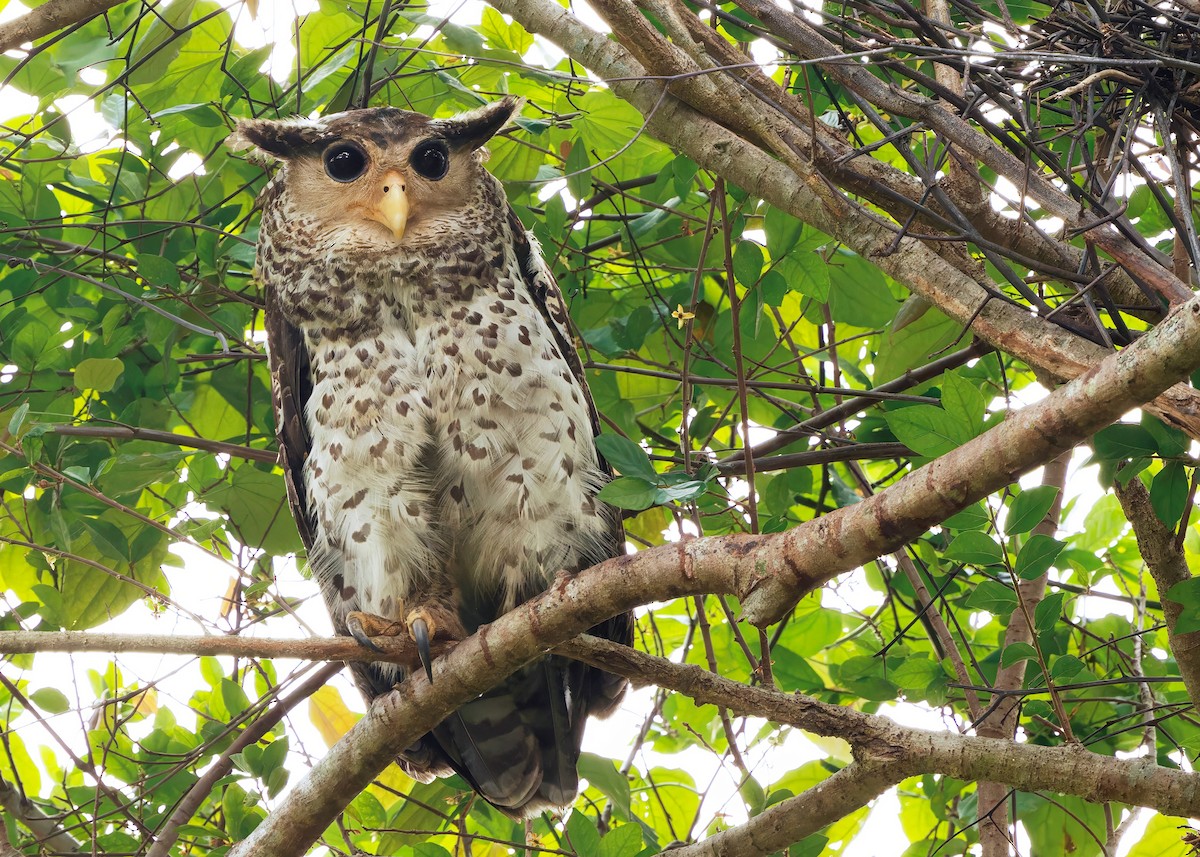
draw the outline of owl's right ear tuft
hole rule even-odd
[[[257,119],[239,121],[233,133],[226,139],[226,145],[235,151],[249,149],[255,154],[270,159],[288,159],[310,150],[321,143],[326,134],[325,128],[311,120],[298,118],[294,119],[274,121]]]

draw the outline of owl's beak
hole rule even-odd
[[[383,177],[381,185],[382,195],[371,217],[391,230],[396,239],[400,240],[404,235],[409,214],[409,205],[405,191],[405,183],[403,178],[398,172],[390,171]]]

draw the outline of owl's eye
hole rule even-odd
[[[328,176],[337,182],[346,183],[351,182],[361,177],[366,170],[367,164],[367,157],[365,152],[357,146],[347,143],[338,143],[326,150],[323,156],[325,170]]]
[[[448,147],[444,141],[434,140],[419,145],[413,152],[410,161],[414,169],[422,176],[431,180],[438,180],[444,177],[448,171],[449,161]]]

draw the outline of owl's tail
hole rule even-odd
[[[490,803],[514,818],[530,817],[547,808],[562,807],[573,800],[578,788],[577,762],[587,710],[578,691],[585,666],[551,656],[521,669],[499,687],[464,705],[435,729],[433,735],[457,772]]]

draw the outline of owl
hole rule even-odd
[[[353,110],[315,120],[243,121],[234,135],[234,146],[251,147],[282,166],[263,192],[257,267],[265,288],[267,333],[280,447],[290,504],[335,629],[365,643],[378,634],[410,635],[428,672],[432,642],[456,642],[547,588],[556,573],[577,571],[623,552],[621,519],[595,496],[612,474],[595,445],[599,422],[572,339],[563,299],[536,245],[507,202],[502,184],[485,169],[486,143],[509,122],[520,102],[508,97],[459,116],[439,119],[393,108]],[[398,762],[419,780],[456,772],[490,803],[515,819],[572,802],[577,790],[577,761],[586,719],[614,711],[626,687],[622,678],[551,655],[528,666],[455,712],[405,751]],[[410,665],[358,664],[351,669],[366,699],[385,693],[420,663]],[[624,614],[593,628],[593,633],[629,645],[632,617]]]

